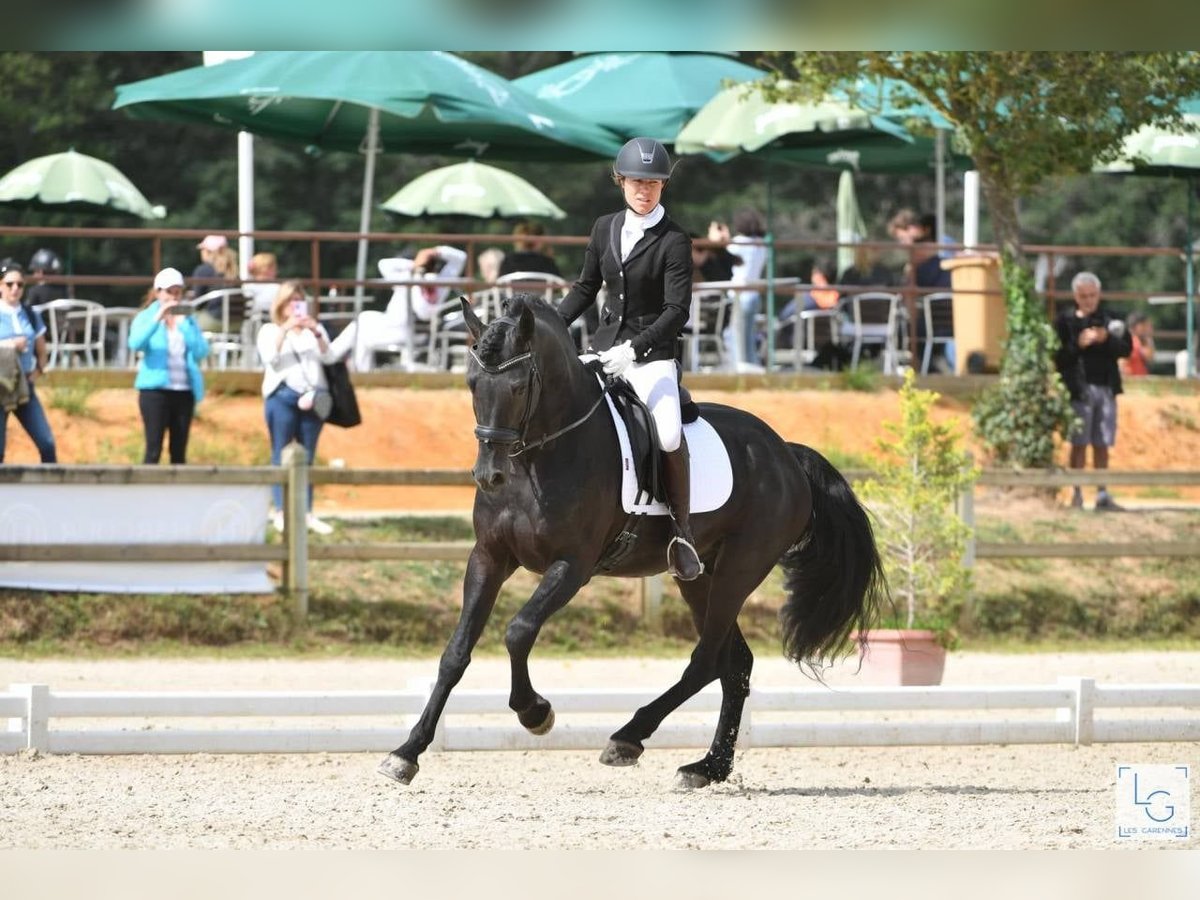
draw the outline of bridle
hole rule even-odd
[[[580,426],[591,416],[604,400],[611,382],[606,382],[600,395],[586,413],[565,427],[532,441],[527,441],[526,437],[530,420],[541,398],[543,380],[534,352],[530,350],[494,366],[483,362],[473,347],[468,350],[470,357],[488,377],[501,375],[519,365],[528,363],[529,367],[525,408],[516,428],[476,423],[474,430],[476,438],[485,444],[511,445],[512,449],[508,454],[509,458],[514,458],[528,451],[538,448],[552,440]],[[495,320],[501,323],[516,324],[514,320],[506,317]]]

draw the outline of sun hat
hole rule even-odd
[[[203,240],[196,245],[198,249],[214,251],[224,248],[228,246],[227,238],[223,235],[214,235],[207,235]]]
[[[184,287],[184,280],[182,274],[178,269],[171,267],[167,267],[158,272],[154,279],[153,286],[155,290],[164,289],[168,289],[174,287]]]

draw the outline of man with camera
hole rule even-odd
[[[1123,391],[1117,359],[1129,356],[1132,350],[1132,340],[1123,320],[1100,310],[1101,282],[1095,274],[1085,271],[1077,274],[1071,281],[1075,308],[1060,315],[1054,324],[1061,345],[1055,357],[1056,365],[1070,394],[1072,406],[1081,423],[1071,435],[1070,468],[1077,469],[1085,468],[1087,447],[1091,445],[1093,453],[1093,467],[1099,470],[1108,468],[1109,448],[1115,444],[1117,421],[1116,396]],[[1122,509],[1110,496],[1105,486],[1097,488],[1096,511],[1116,511]],[[1081,487],[1073,488],[1071,507],[1083,507]]]

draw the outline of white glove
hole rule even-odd
[[[636,355],[630,340],[604,351],[601,351],[598,356],[606,375],[619,376],[635,361]]]

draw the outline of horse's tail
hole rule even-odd
[[[808,480],[812,496],[812,514],[805,532],[780,560],[785,573],[786,598],[780,614],[784,655],[802,666],[817,670],[826,661],[848,652],[851,632],[865,633],[878,618],[880,607],[889,591],[868,515],[845,478],[828,460],[808,446],[789,444]]]

